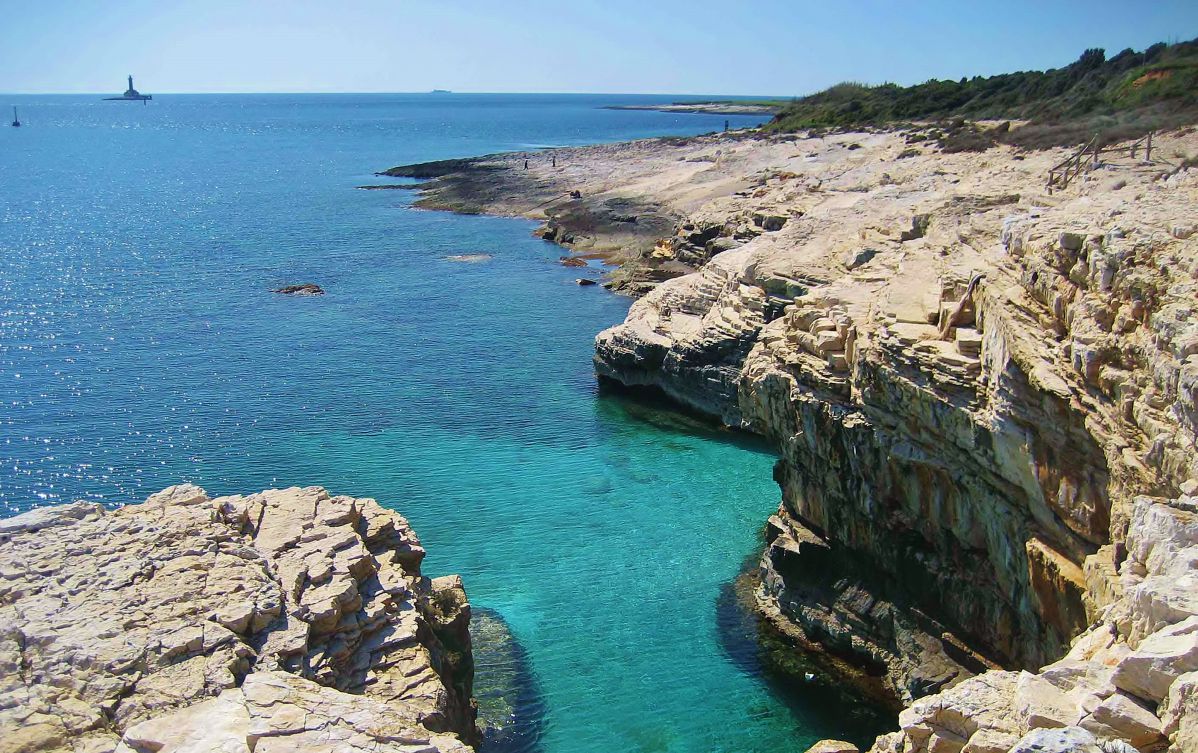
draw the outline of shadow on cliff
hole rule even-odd
[[[478,749],[479,753],[541,753],[542,719],[545,712],[544,702],[525,650],[516,640],[503,618],[496,611],[475,606],[472,610],[471,629],[475,669],[474,695],[478,703],[478,723],[484,738]]]
[[[849,741],[866,751],[878,735],[898,729],[894,713],[864,698],[820,671],[814,663],[805,662],[804,657],[791,647],[777,643],[777,636],[762,626],[753,608],[753,592],[756,587],[757,556],[746,561],[739,578],[723,586],[715,605],[717,625],[722,647],[729,658],[745,673],[763,679],[780,704],[789,709],[796,721],[796,734],[814,741],[825,738]]]
[[[652,427],[663,432],[691,437],[695,436],[730,443],[743,449],[768,455],[777,458],[777,453],[770,443],[758,435],[728,427],[716,418],[691,409],[675,401],[658,388],[651,386],[628,387],[608,379],[600,379],[598,383],[598,394],[597,405],[600,415],[620,415]]]

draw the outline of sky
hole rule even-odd
[[[1102,47],[1111,55],[1122,49],[1198,37],[1198,0],[1117,2],[1105,0],[927,0],[507,0],[0,0],[0,93],[94,93],[123,91],[129,72],[144,92],[414,92],[437,88],[468,92],[585,92],[794,96],[811,92],[840,81],[915,83],[926,80],[1058,67],[1075,60],[1085,48]]]

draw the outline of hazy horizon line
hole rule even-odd
[[[385,95],[437,94],[462,95],[563,95],[592,96],[643,96],[666,97],[716,97],[738,99],[755,99],[788,100],[806,95],[739,94],[704,92],[631,92],[609,91],[556,91],[438,90],[423,89],[406,91],[390,90],[319,90],[315,91],[295,90],[255,91],[244,90],[234,91],[203,90],[197,91],[150,91],[145,93],[153,95],[272,95],[302,94],[309,95],[354,95],[358,94]],[[25,96],[119,96],[120,92],[108,91],[0,91],[0,96],[10,95]]]

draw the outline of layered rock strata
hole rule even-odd
[[[1140,565],[1128,557],[1135,511],[1198,488],[1198,237],[1198,174],[1163,160],[1198,150],[1193,133],[1162,136],[1154,164],[1116,153],[1064,191],[1046,192],[1043,176],[1065,152],[945,154],[913,150],[900,134],[851,134],[796,142],[751,178],[757,187],[711,198],[685,217],[658,249],[684,248],[697,229],[712,228],[729,243],[696,273],[664,282],[634,304],[626,321],[596,338],[596,369],[603,378],[658,388],[684,404],[773,439],[782,455],[775,472],[784,500],[769,525],[759,601],[762,612],[798,645],[822,647],[835,665],[852,665],[863,689],[903,704],[946,688],[983,688],[998,668],[1034,670],[1067,654],[1076,637],[1120,609],[1158,629],[1188,630],[1185,608],[1149,620],[1150,598],[1127,602],[1122,595]],[[1147,741],[1118,725],[1084,721],[1105,701],[1134,716],[1128,701],[1154,715],[1171,684],[1138,693],[1116,684],[1077,716],[1032,714],[1002,736],[964,750],[1005,750],[1036,728],[1081,725],[1085,734],[1152,747],[1184,739],[1158,714],[1161,734]],[[907,732],[898,750],[961,750],[969,737],[932,739]],[[1146,629],[1111,635],[1111,644],[1137,651]],[[1157,600],[1176,605],[1193,598],[1189,581]],[[1183,558],[1171,566],[1189,574],[1195,561]]]
[[[1184,496],[1174,499],[1137,498],[1132,505],[1118,578],[1110,583],[1120,595],[1103,609],[1097,622],[1077,638],[1065,657],[1033,673],[1025,671],[991,671],[967,680],[949,690],[917,701],[899,715],[901,731],[878,738],[872,753],[917,753],[923,751],[965,751],[981,753],[1052,751],[1084,753],[1124,753],[1165,750],[1178,753],[1198,750],[1198,497]]]
[[[457,577],[430,580],[419,573],[424,551],[405,519],[370,500],[331,495],[319,488],[272,490],[247,496],[209,497],[202,489],[187,485],[169,488],[138,504],[110,511],[89,502],[42,508],[0,522],[0,748],[7,751],[222,751],[226,753],[284,751],[467,751],[476,738],[471,687],[473,670],[468,629],[470,607]]]

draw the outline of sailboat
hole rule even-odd
[[[128,77],[128,89],[120,96],[105,98],[106,101],[142,101],[144,105],[147,100],[152,100],[152,95],[142,94],[133,87],[133,80],[131,74]]]
[[[13,110],[13,120],[11,124],[12,127],[21,127],[21,123],[19,120],[17,113],[17,109],[14,105]]]

